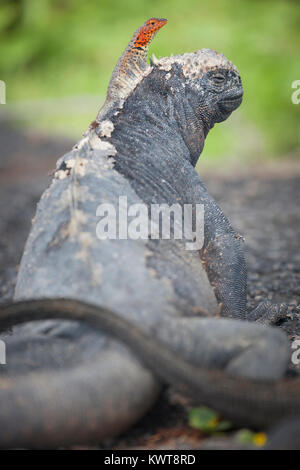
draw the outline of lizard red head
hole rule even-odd
[[[145,22],[139,29],[134,43],[134,46],[138,48],[142,48],[148,45],[151,41],[158,30],[164,26],[167,22],[167,20],[162,18],[151,18]]]

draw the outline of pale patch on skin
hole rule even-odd
[[[112,169],[114,165],[115,161],[113,158],[117,153],[116,149],[110,142],[102,140],[97,133],[93,131],[83,138],[74,146],[73,150],[75,153],[74,158],[70,158],[60,161],[57,170],[54,174],[54,179],[62,180],[70,176],[75,180],[79,177],[84,177],[85,175],[94,171],[93,164],[93,160],[79,156],[78,153],[85,147],[86,152],[96,150],[101,152],[101,156],[106,157],[106,162],[102,164],[103,169]],[[115,126],[111,121],[107,120],[100,123],[100,132],[103,137],[110,138]],[[65,166],[64,170],[61,168],[63,163]],[[100,177],[99,172],[96,176]],[[78,195],[78,187],[76,191]],[[96,158],[99,155],[95,155]]]
[[[75,252],[74,258],[86,264],[90,264],[93,266],[90,262],[90,251],[91,247],[95,246],[96,241],[93,237],[90,232],[82,231],[81,232],[78,230],[80,225],[86,224],[88,220],[88,215],[77,209],[76,218],[72,217],[68,224],[63,225],[58,233],[49,245],[49,247],[53,247],[69,239],[69,240],[76,237],[76,239],[79,245],[79,251]],[[95,285],[96,279],[98,284],[99,283],[101,271],[100,267],[97,265],[95,272],[92,272],[92,281]],[[94,266],[91,270],[94,271]]]
[[[71,200],[71,194],[70,189],[68,186],[66,189],[62,191],[61,196],[55,203],[58,212],[60,212],[65,210],[70,206]]]
[[[77,157],[79,158],[72,158],[66,161],[66,168],[63,170],[61,169],[55,172],[54,177],[57,179],[64,179],[68,176],[70,175],[72,169],[80,176],[84,176],[85,174],[85,165],[87,164],[87,160],[83,158]]]
[[[105,121],[101,121],[99,125],[100,136],[102,137],[106,137],[110,138],[112,133],[114,129],[114,127],[113,123],[109,120],[103,120]]]
[[[91,248],[95,245],[96,241],[90,232],[84,231],[82,226],[88,223],[89,216],[78,208],[78,203],[94,199],[89,193],[89,187],[81,184],[82,178],[90,173],[94,174],[98,177],[104,176],[99,174],[99,159],[97,165],[95,160],[104,156],[102,166],[103,170],[113,168],[114,164],[113,156],[117,153],[116,149],[110,142],[102,140],[96,132],[90,132],[87,136],[83,137],[75,146],[73,150],[74,157],[68,158],[62,161],[54,177],[57,179],[71,178],[67,188],[62,192],[61,197],[57,206],[58,211],[70,210],[70,221],[62,226],[59,233],[52,242],[51,246],[57,244],[63,240],[70,239],[76,240],[79,246],[79,250],[74,255],[75,259],[80,261],[86,265],[90,265],[91,281],[95,286],[101,283],[101,275],[102,269],[100,265],[95,268],[91,262]],[[102,137],[110,138],[114,128],[112,121],[106,120],[101,123],[100,132]],[[81,154],[88,155],[92,150],[96,150],[93,158],[82,157]],[[65,168],[61,169],[63,163]]]
[[[81,260],[83,263],[87,263],[89,261],[90,249],[94,244],[95,246],[95,241],[92,236],[89,232],[82,232],[78,234],[78,241],[80,245],[80,251],[75,254],[75,259]]]
[[[110,157],[111,156],[115,156],[117,152],[116,148],[110,143],[111,142],[101,140],[99,136],[96,132],[92,132],[88,137],[89,138],[89,142],[91,149],[101,150],[104,156]]]
[[[74,146],[74,150],[75,149],[81,150],[84,146],[85,145],[89,143],[89,137],[87,136],[83,138]]]
[[[87,222],[88,218],[88,217],[84,212],[80,211],[78,211],[77,215],[77,219],[75,222],[75,218],[71,218],[69,222],[62,225],[59,231],[52,240],[49,244],[49,247],[52,247],[66,240],[66,239],[73,238],[77,235],[78,223],[83,224]],[[81,232],[78,236],[79,242],[80,242],[81,237],[82,233],[86,233],[85,232]]]
[[[80,200],[80,202],[91,201],[95,200],[94,199],[94,196],[92,195],[88,186],[81,185],[80,188],[80,190],[78,196],[78,200]]]
[[[79,226],[87,223],[88,219],[88,216],[82,211],[78,209],[76,211],[76,217],[71,217],[70,221],[67,228],[66,229],[66,235],[70,237],[70,238],[78,236],[76,237],[80,238]]]
[[[92,266],[91,274],[92,276],[92,285],[95,286],[100,285],[102,281],[103,272],[103,268],[101,264],[99,263],[97,263]]]
[[[80,176],[84,176],[85,174],[85,167],[87,163],[87,160],[83,158],[78,157],[75,159],[69,159],[67,162],[67,169],[74,169],[74,172],[78,174]]]
[[[60,180],[64,179],[68,176],[65,170],[59,170],[55,172],[54,176],[56,179],[60,179]]]
[[[165,57],[157,59],[153,54],[152,59],[153,64],[161,70],[169,72],[172,68],[172,64],[179,64],[182,68],[183,74],[187,79],[192,80],[200,78],[209,71],[219,68],[237,71],[236,67],[224,55],[209,49],[202,49],[193,53],[187,53],[180,55]]]
[[[57,207],[59,212],[62,211],[66,210],[70,205],[72,200],[72,195],[71,188],[67,187],[62,193],[59,201],[57,201]],[[90,194],[89,188],[86,186],[80,186],[79,190],[77,192],[77,198],[80,202],[84,202],[88,200],[93,200],[93,198]],[[78,210],[79,214],[83,211]],[[80,218],[82,218],[81,215]]]

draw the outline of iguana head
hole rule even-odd
[[[242,103],[243,90],[240,76],[236,67],[224,55],[209,49],[202,49],[193,53],[186,53],[182,55],[167,57],[158,60],[154,57],[153,65],[167,72],[166,79],[170,80],[171,76],[182,73],[186,90],[194,91],[194,99],[199,101],[204,113],[209,114],[213,124],[224,120]]]

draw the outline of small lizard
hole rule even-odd
[[[122,55],[118,61],[114,69],[111,77],[109,83],[105,101],[99,112],[95,121],[91,124],[91,128],[97,127],[97,123],[101,120],[106,113],[115,106],[120,107],[125,99],[138,83],[145,74],[147,70],[151,70],[147,65],[147,58],[149,46],[157,32],[161,28],[167,23],[167,19],[159,18],[150,18],[141,26],[137,29]]]

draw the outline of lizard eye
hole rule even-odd
[[[224,75],[219,73],[220,74],[217,74],[212,77],[214,82],[214,83],[218,84],[222,84],[225,80],[225,76]]]

